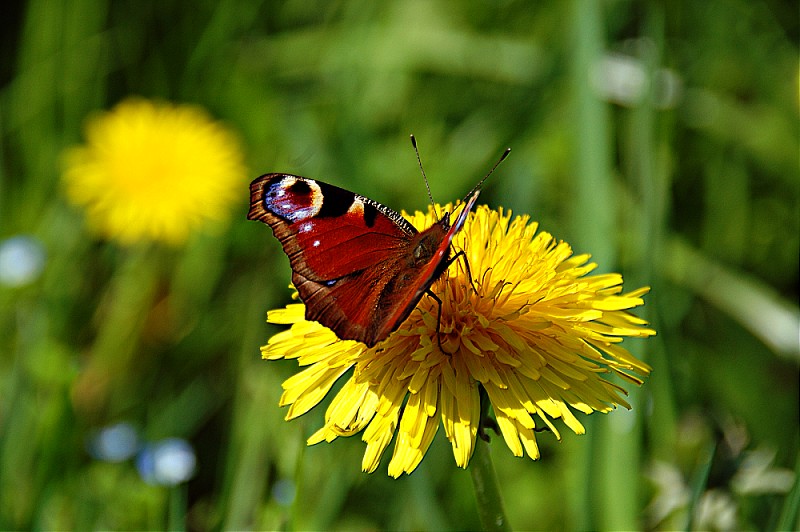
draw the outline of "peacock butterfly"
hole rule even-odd
[[[429,288],[459,255],[451,256],[450,243],[462,226],[480,194],[480,186],[511,150],[507,149],[492,169],[464,199],[462,209],[451,225],[449,212],[430,227],[420,232],[397,212],[373,200],[335,186],[300,176],[280,173],[264,174],[250,184],[251,199],[248,219],[261,221],[269,225],[289,259],[292,270],[292,281],[306,307],[306,320],[318,322],[334,331],[339,338],[360,341],[371,348],[392,333],[410,314],[425,293],[436,298],[441,313],[441,302]]]

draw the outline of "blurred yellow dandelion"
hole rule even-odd
[[[144,99],[133,98],[122,102],[112,110],[88,120],[86,127],[86,144],[66,151],[63,178],[67,195],[71,202],[85,208],[89,226],[98,233],[126,244],[148,240],[182,244],[192,232],[211,222],[219,222],[227,219],[229,206],[236,200],[238,189],[246,175],[238,142],[232,132],[213,120],[201,109],[194,106],[152,102]]]
[[[390,442],[396,440],[388,471],[393,478],[413,471],[423,458],[441,423],[451,444],[457,466],[466,467],[472,455],[481,420],[481,387],[484,391],[506,444],[515,456],[539,457],[535,431],[544,426],[560,439],[560,433],[553,420],[560,418],[569,429],[580,435],[585,429],[574,413],[608,412],[618,405],[630,407],[623,397],[625,389],[603,378],[611,373],[638,385],[651,369],[619,345],[624,337],[646,337],[656,334],[645,322],[627,311],[642,304],[647,287],[623,293],[621,274],[588,275],[596,266],[587,255],[573,256],[570,246],[541,231],[525,215],[511,219],[511,213],[482,206],[471,216],[453,242],[454,251],[463,250],[469,262],[476,290],[471,285],[459,260],[431,288],[442,301],[441,338],[445,354],[436,345],[437,307],[434,299],[426,296],[399,329],[372,349],[359,342],[339,340],[329,329],[304,319],[304,304],[295,304],[269,312],[268,321],[292,327],[273,336],[261,350],[265,359],[295,358],[305,369],[284,382],[280,405],[289,405],[287,421],[306,413],[323,399],[335,382],[353,368],[353,372],[328,406],[324,426],[308,439],[309,445],[361,432],[367,446],[361,468],[372,473]],[[418,229],[434,223],[433,211],[407,216]]]

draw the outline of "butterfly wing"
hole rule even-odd
[[[293,271],[293,282],[306,306],[306,318],[320,323],[332,329],[340,338],[358,340],[373,346],[376,341],[374,333],[381,303],[381,295],[391,282],[404,256],[408,255],[412,239],[419,232],[399,214],[378,203],[335,186],[296,176],[284,174],[268,174],[255,179],[251,185],[251,203],[248,218],[262,221],[270,226],[283,247]]]

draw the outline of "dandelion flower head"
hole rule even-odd
[[[91,118],[86,123],[86,144],[68,149],[65,155],[63,179],[67,195],[71,202],[84,208],[90,228],[101,235],[129,244],[141,241],[158,241],[176,245],[184,242],[192,232],[213,222],[224,221],[228,215],[228,207],[236,200],[239,188],[246,174],[238,142],[233,133],[210,118],[200,107],[154,102],[137,97],[122,102],[110,111]]]
[[[596,266],[587,255],[573,255],[569,245],[540,230],[527,216],[512,217],[510,212],[481,206],[471,215],[452,243],[455,253],[463,249],[470,268],[474,289],[461,260],[456,260],[431,289],[443,301],[439,331],[442,350],[437,343],[437,302],[427,295],[397,331],[371,349],[359,342],[339,340],[330,329],[304,319],[304,304],[294,304],[268,313],[268,321],[292,327],[273,336],[261,350],[265,359],[296,359],[304,369],[284,382],[280,405],[288,406],[287,421],[300,416],[319,404],[339,379],[347,378],[327,408],[324,425],[307,440],[309,445],[359,433],[366,445],[362,469],[372,473],[393,439],[395,444],[387,472],[393,477],[412,472],[422,460],[441,424],[451,445],[457,466],[466,468],[473,453],[481,419],[481,395],[486,395],[504,442],[515,456],[540,457],[535,433],[543,427],[560,439],[558,419],[577,435],[585,431],[575,413],[608,412],[619,405],[629,408],[623,387],[607,379],[611,374],[638,385],[651,369],[619,344],[626,337],[647,337],[656,333],[628,310],[641,305],[648,287],[624,293],[620,274],[588,275]],[[442,207],[435,206],[427,214],[404,215],[419,229],[431,226]]]

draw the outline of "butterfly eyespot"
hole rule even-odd
[[[280,179],[274,180],[266,184],[263,195],[263,205],[266,210],[292,222],[296,222],[313,218],[319,214],[323,205],[323,195],[319,185],[315,182],[292,176],[285,176]],[[301,227],[310,227],[310,225],[305,225]]]

